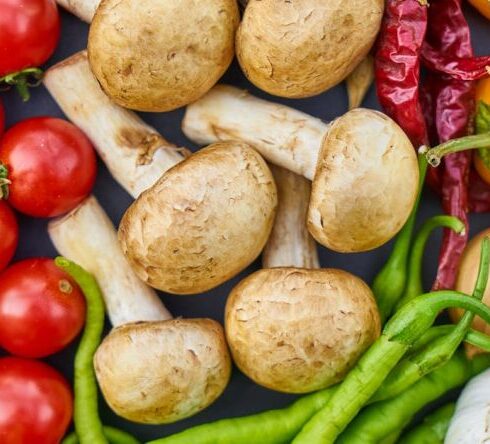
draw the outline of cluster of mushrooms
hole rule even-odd
[[[307,97],[324,91],[344,79],[367,54],[379,29],[383,6],[382,0],[360,0],[351,2],[310,0],[287,1],[249,0],[241,22],[236,0],[169,0],[65,0],[57,2],[91,24],[87,49],[48,69],[43,83],[67,116],[86,133],[117,182],[135,198],[116,230],[93,195],[71,213],[49,224],[49,234],[58,251],[93,273],[101,286],[113,328],[96,353],[94,365],[99,385],[109,406],[120,416],[141,423],[168,423],[193,415],[213,402],[226,388],[231,374],[231,357],[243,373],[262,386],[288,393],[303,393],[324,388],[339,381],[380,333],[379,315],[371,290],[361,279],[345,271],[319,267],[315,241],[334,251],[348,253],[371,250],[387,242],[402,228],[414,204],[419,177],[415,150],[402,130],[383,113],[357,108],[328,123],[291,108],[255,97],[231,86],[215,85],[236,55],[248,80],[269,93],[286,97]],[[172,319],[154,289],[177,295],[199,294],[220,285],[248,267],[262,252],[263,268],[242,280],[230,293],[225,310],[225,328],[211,319]],[[195,153],[172,144],[130,110],[166,111],[187,105],[182,130],[191,141],[206,146]],[[292,44],[300,34],[304,45]]]

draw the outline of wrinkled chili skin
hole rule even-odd
[[[422,50],[422,61],[425,67],[433,71],[450,75],[452,78],[460,80],[477,80],[488,76],[488,69],[490,66],[490,56],[471,57],[456,59],[449,54],[441,54],[437,52],[427,43],[425,43]]]
[[[446,74],[440,74],[432,83],[432,96],[435,100],[435,122],[440,142],[467,135],[471,126],[474,107],[474,82],[455,79]],[[456,60],[473,57],[469,28],[462,11],[460,0],[432,0],[428,17],[429,22],[424,47],[424,56],[427,60],[433,54],[451,54]],[[469,175],[471,166],[471,152],[463,152],[446,156],[444,160],[441,182],[442,203],[445,213],[458,217],[468,227],[467,212],[469,211],[468,194]],[[463,236],[445,229],[434,289],[453,288],[459,261],[468,238],[468,229]],[[425,47],[430,47],[431,51],[425,51]]]
[[[427,26],[427,7],[415,0],[387,0],[379,39],[378,39],[375,59],[376,81],[377,94],[381,105],[385,112],[399,124],[409,137],[416,148],[428,143],[427,129],[423,115],[419,97],[420,65],[420,54]]]

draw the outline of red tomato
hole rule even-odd
[[[94,184],[96,173],[96,157],[90,141],[77,127],[62,119],[46,117],[38,117],[25,120],[7,130],[0,143],[0,161],[7,166],[11,183],[9,201],[13,207],[26,214],[37,217],[52,217],[68,212],[77,206],[90,192]]]
[[[18,244],[18,225],[14,213],[5,201],[0,200],[0,239],[1,237],[0,246],[0,271],[4,269],[12,259]]]
[[[0,0],[0,77],[31,67],[36,67],[44,63],[53,53],[59,40],[60,30],[60,22],[55,0]]]
[[[56,266],[53,260],[44,258],[22,260],[12,265],[0,274],[0,346],[4,348],[13,354],[25,357],[44,357],[59,351],[67,345],[77,336],[84,324],[85,314],[85,300],[81,291],[74,281],[63,271]]]
[[[71,420],[73,407],[73,399],[68,383],[58,371],[43,362],[20,358],[6,357],[0,359],[0,443],[5,444],[58,444],[64,435]]]

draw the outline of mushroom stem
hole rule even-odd
[[[262,259],[263,268],[284,267],[319,268],[319,262],[316,244],[306,228],[306,219],[311,188],[310,182],[303,177],[277,166],[271,165],[271,169],[278,189],[278,206],[273,228],[267,244],[263,252]]]
[[[59,5],[85,22],[90,23],[101,0],[55,0]]]
[[[363,100],[374,80],[375,73],[374,66],[374,59],[372,55],[369,55],[364,58],[354,70],[346,79],[346,84],[349,102],[349,111],[362,105]]]
[[[322,140],[328,129],[329,125],[314,117],[283,105],[270,102],[255,97],[242,90],[226,85],[217,85],[200,99],[187,107],[182,126],[183,132],[194,142],[204,144],[233,139],[245,140],[255,148],[269,161],[312,180],[314,176]]]
[[[53,243],[60,254],[76,262],[95,276],[102,290],[107,308],[108,315],[114,327],[136,321],[150,321],[167,320],[172,318],[154,290],[147,286],[137,278],[122,253],[114,226],[94,196],[90,196],[69,214],[50,222],[48,226],[48,232]]]
[[[47,89],[69,119],[84,131],[90,139],[114,178],[124,188],[135,198],[155,183],[165,171],[183,160],[185,149],[179,148],[165,140],[155,129],[145,123],[134,113],[116,105],[105,95],[91,71],[88,63],[86,51],[82,51],[51,67],[45,74],[44,83]]]

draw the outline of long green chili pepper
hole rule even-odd
[[[411,430],[400,439],[397,444],[443,444],[445,436],[449,427],[450,422],[455,410],[455,403],[450,403],[440,408],[433,413],[424,418],[423,423]]]
[[[398,303],[398,308],[417,296],[423,293],[422,278],[422,266],[425,247],[429,237],[436,228],[444,227],[449,228],[458,233],[463,233],[465,229],[464,223],[457,218],[452,216],[442,215],[438,215],[426,220],[416,236],[412,247],[408,264],[408,276],[407,281],[403,295]]]
[[[56,257],[55,263],[72,277],[80,287],[85,296],[87,303],[86,319],[85,328],[75,357],[74,374],[74,422],[76,432],[82,444],[104,444],[108,443],[103,431],[103,426],[98,414],[98,402],[97,385],[93,365],[93,357],[101,340],[104,323],[104,305],[102,295],[98,285],[93,276],[74,263],[62,257]]]
[[[490,132],[464,137],[453,139],[448,141],[428,150],[425,154],[427,161],[431,166],[436,167],[440,164],[442,158],[446,155],[470,149],[487,148],[490,144]]]
[[[386,325],[381,336],[367,351],[338,387],[327,404],[308,421],[294,440],[293,444],[333,443],[338,436],[377,390],[387,376],[411,346],[423,333],[429,329],[440,311],[450,307],[459,307],[474,312],[484,320],[490,323],[490,308],[479,301],[464,294],[453,291],[444,290],[419,296],[401,308],[390,320]]]
[[[70,435],[64,440],[62,444],[68,444],[76,441],[85,444],[136,444],[140,442],[127,433],[117,429],[103,426],[98,413],[98,399],[97,384],[93,367],[93,357],[100,343],[104,325],[104,318],[105,314],[103,298],[99,287],[94,277],[76,264],[63,257],[56,257],[55,264],[69,274],[80,287],[86,299],[86,318],[84,331],[75,357],[74,372],[74,421],[76,436]]]
[[[490,366],[490,356],[483,355],[472,361],[467,360],[463,352],[459,350],[445,365],[420,380],[404,392],[394,398],[373,404],[362,411],[349,425],[336,442],[336,444],[376,444],[385,437],[402,428],[420,409],[449,391],[464,384],[472,377]]]
[[[286,408],[273,410],[257,414],[236,418],[225,419],[197,426],[167,437],[152,441],[148,444],[248,444],[256,443],[265,444],[282,444],[289,443],[309,419],[328,402],[336,387],[331,387],[315,393],[302,397]]]
[[[457,326],[450,324],[448,325],[441,325],[430,328],[427,332],[422,335],[419,340],[415,342],[414,346],[412,347],[412,351],[416,351],[421,349],[429,343],[438,338],[450,334]],[[477,330],[469,329],[464,340],[466,342],[490,353],[490,336],[487,335]]]
[[[464,339],[474,319],[474,314],[470,312],[466,312],[462,317],[457,325],[448,335],[441,337],[435,339],[421,350],[410,356],[403,359],[388,376],[370,401],[373,402],[391,398],[402,392],[418,380],[427,374],[435,370],[449,360]],[[472,297],[478,300],[482,299],[486,289],[489,276],[490,252],[490,240],[486,237],[482,243],[478,274]]]
[[[372,286],[372,290],[377,302],[381,319],[383,323],[389,317],[402,294],[405,288],[405,284],[407,279],[407,265],[411,242],[415,221],[421,197],[427,169],[427,162],[425,158],[425,154],[421,153],[418,157],[419,173],[419,185],[417,198],[409,218],[397,236],[390,256],[386,263],[374,279]]]
[[[131,435],[119,429],[107,426],[103,426],[103,432],[110,444],[140,444],[140,442]],[[73,431],[72,433],[63,439],[62,444],[79,444],[78,435]]]

